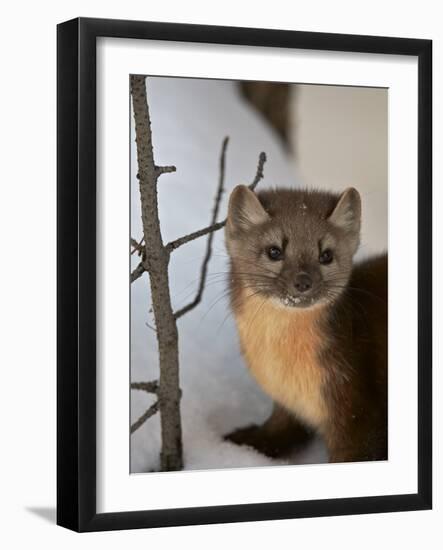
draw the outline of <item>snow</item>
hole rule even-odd
[[[176,165],[177,173],[162,175],[159,181],[159,209],[162,233],[165,242],[205,226],[209,223],[219,172],[219,156],[223,138],[230,135],[226,171],[226,192],[223,199],[220,218],[224,218],[229,191],[237,184],[249,184],[254,177],[260,151],[266,151],[267,159],[260,188],[277,185],[291,187],[299,185],[296,172],[270,128],[239,96],[234,82],[165,78],[149,78],[147,84],[156,164]],[[223,441],[223,435],[246,424],[262,422],[271,412],[272,403],[250,376],[241,357],[234,321],[229,309],[227,292],[228,260],[223,240],[223,231],[218,231],[215,237],[207,284],[201,304],[178,321],[181,387],[183,391],[181,403],[185,469],[194,470],[325,462],[327,457],[323,443],[317,439],[304,451],[286,460],[272,460],[251,449]],[[158,379],[158,360],[155,333],[146,324],[154,325],[150,307],[148,278],[146,273],[131,286],[131,381],[144,381]],[[204,237],[180,248],[172,254],[170,268],[170,287],[174,309],[180,308],[194,297],[206,242]],[[160,447],[159,414],[151,418],[131,436],[131,472],[145,472],[158,469]],[[139,240],[142,235],[133,122],[131,116],[131,203],[131,236]],[[131,391],[131,422],[135,421],[153,401],[154,397],[141,391]],[[133,255],[132,268],[138,264],[138,257]]]

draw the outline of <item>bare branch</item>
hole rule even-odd
[[[171,252],[176,249],[185,244],[209,233],[215,232],[225,226],[227,219],[213,224],[209,226],[184,236],[168,243],[165,247],[167,251]],[[254,191],[259,182],[263,177],[263,167],[266,160],[266,153],[260,152],[256,174],[253,181],[248,187]]]
[[[156,174],[157,172],[157,177],[163,174],[168,173],[176,172],[176,167],[174,166],[155,166]]]
[[[165,173],[171,173],[176,172],[176,167],[172,165],[170,166],[160,166],[154,165],[154,167],[155,173],[157,178],[161,175]],[[140,173],[137,173],[136,178],[140,180]]]
[[[159,405],[158,401],[157,401],[146,410],[144,414],[140,416],[138,420],[131,425],[130,431],[131,435],[133,433],[143,425],[146,421],[147,420],[156,413],[157,413],[159,409]]]
[[[264,176],[263,171],[264,164],[267,160],[265,152],[261,152],[259,156],[259,159],[255,177],[253,181],[249,186],[249,190],[250,189],[254,191],[256,187],[260,181]]]
[[[157,393],[159,385],[157,380],[154,381],[146,382],[137,382],[131,383],[131,389],[144,391],[150,393]]]
[[[190,311],[200,303],[204,290],[206,281],[209,262],[212,254],[212,245],[214,236],[214,232],[210,232],[208,236],[205,255],[202,262],[201,268],[199,285],[194,299],[188,304],[176,312],[174,315],[176,319]],[[211,218],[211,225],[214,225],[218,216],[222,196],[224,191],[225,169],[225,163],[226,151],[229,140],[226,136],[223,141],[220,157],[220,172],[218,185],[214,201],[214,205]]]
[[[139,242],[133,238],[130,239],[131,245],[134,248],[131,252],[131,257],[135,252],[143,259],[134,270],[131,274],[130,279],[131,283],[138,279],[146,270],[142,262],[146,259],[146,253],[144,244],[144,235]]]
[[[143,264],[143,262],[140,262],[137,267],[133,270],[130,276],[130,283],[132,283],[140,277],[141,277],[146,270]]]
[[[156,328],[149,323],[147,322],[145,322],[145,324],[147,327],[148,328],[154,332],[157,332]]]
[[[162,471],[181,470],[183,466],[182,439],[180,408],[178,333],[171,304],[168,273],[169,255],[164,246],[161,232],[158,208],[157,182],[161,173],[172,170],[172,168],[159,168],[155,165],[152,140],[151,124],[146,89],[146,77],[141,75],[130,75],[130,82],[135,128],[142,224],[145,243],[145,253],[142,257],[142,267],[148,271],[150,283],[152,306],[154,315],[158,348],[160,372],[158,394],[158,403],[154,404],[131,428],[131,434],[148,418],[159,409],[162,444],[160,460]]]
[[[194,232],[179,238],[175,240],[170,242],[166,245],[166,249],[171,252],[176,249],[185,244],[205,235],[209,233],[214,232],[222,228],[226,225],[226,220],[217,223]]]
[[[133,248],[132,252],[131,250],[131,255],[133,255],[136,251],[140,257],[141,256],[142,256],[145,247],[143,246],[144,238],[143,236],[139,242],[136,239],[132,238],[130,240],[131,245]]]

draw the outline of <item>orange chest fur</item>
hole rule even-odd
[[[260,385],[273,399],[293,412],[311,426],[319,428],[325,421],[327,412],[322,389],[324,382],[324,370],[318,362],[318,353],[323,341],[318,322],[319,311],[287,310],[262,299],[252,297],[246,299],[235,313],[243,353],[250,370]]]

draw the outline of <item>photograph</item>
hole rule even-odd
[[[25,2],[4,4],[1,129],[4,133],[2,223],[2,377],[1,548],[60,550],[122,550],[272,550],[279,545],[318,550],[437,549],[443,536],[443,486],[438,469],[443,460],[442,358],[443,292],[438,291],[443,269],[443,216],[438,214],[443,203],[443,142],[443,28],[437,2],[360,4],[346,0],[293,3],[212,2],[167,0],[163,2]]]
[[[130,304],[129,440],[131,474],[188,470],[212,470],[388,460],[388,88],[286,82],[213,79],[131,74],[128,83],[128,130],[130,214],[128,261]]]
[[[421,38],[336,33],[134,20],[77,18],[58,25],[57,73],[57,524],[81,532],[361,515],[432,509],[432,40]]]

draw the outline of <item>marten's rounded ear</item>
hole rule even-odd
[[[260,224],[269,220],[269,216],[261,204],[256,194],[245,185],[238,185],[232,192],[229,199],[228,216],[228,225],[233,229],[237,228],[246,229],[254,225]]]
[[[334,225],[348,231],[359,232],[361,220],[361,200],[358,191],[354,188],[347,188],[341,195],[332,213],[328,219]]]

